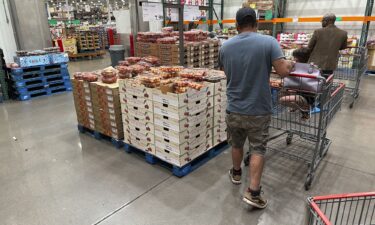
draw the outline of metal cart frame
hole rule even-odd
[[[308,210],[309,215],[307,218],[307,224],[310,225],[355,225],[353,224],[370,225],[375,224],[375,192],[367,192],[369,193],[345,194],[325,196],[312,197],[308,198]]]
[[[340,53],[338,62],[338,66],[334,73],[336,81],[345,83],[347,92],[350,99],[349,107],[352,109],[356,100],[359,96],[360,88],[359,88],[362,76],[365,74],[367,66],[367,49],[363,47],[352,47],[345,50],[350,53]]]
[[[321,90],[316,92],[309,92],[299,89],[294,91],[303,96],[313,98],[314,104],[309,109],[310,118],[306,120],[301,119],[302,111],[298,110],[294,111],[290,111],[290,106],[287,106],[280,100],[290,92],[290,88],[284,87],[273,89],[273,111],[272,120],[270,126],[275,134],[269,138],[267,150],[291,159],[305,162],[308,166],[308,174],[305,183],[305,189],[309,190],[311,186],[315,173],[321,161],[326,154],[332,141],[327,138],[327,130],[328,126],[333,119],[335,115],[340,109],[344,94],[345,84],[332,82],[333,75],[326,80],[322,77],[318,77],[309,75],[300,75],[294,74],[293,77],[301,80],[302,86],[302,79],[314,79],[318,82],[317,86],[321,86]]]

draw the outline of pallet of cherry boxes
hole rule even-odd
[[[93,132],[95,137],[99,139],[106,137],[113,138],[114,141],[123,140],[123,131],[120,100],[119,89],[119,83],[108,84],[98,81],[99,74],[104,72],[98,71],[100,72],[75,73],[74,77],[71,81],[73,85],[73,93],[78,123],[81,128],[81,131],[86,131],[82,129],[87,129]]]
[[[226,82],[225,77],[221,71],[211,70],[206,69],[207,73],[212,77],[219,74],[220,79],[215,82],[192,82],[176,77],[169,80],[175,83],[158,85],[152,88],[141,81],[142,73],[135,78],[121,79],[112,76],[113,70],[105,70],[92,73],[75,73],[72,82],[74,99],[80,131],[93,133],[96,138],[100,139],[107,137],[118,147],[118,141],[123,142],[175,166],[182,167],[222,142],[226,141],[225,109],[226,105]],[[178,67],[166,67],[167,70],[180,69],[179,76],[183,73],[188,76],[197,71]],[[189,84],[200,88],[196,89],[181,85],[181,91],[176,92],[176,83],[175,78],[183,85]],[[104,77],[109,77],[114,79],[107,84],[103,83]],[[154,79],[154,74],[147,78]],[[150,75],[150,70],[144,73]]]
[[[164,161],[177,166],[182,167],[215,146],[227,140],[225,119],[226,97],[225,93],[226,89],[226,79],[216,83],[206,83],[199,91],[190,89],[187,92],[178,94],[171,92],[170,87],[166,86],[158,88],[149,88],[132,79],[119,80],[121,108],[124,127],[124,142],[134,147],[157,157]]]

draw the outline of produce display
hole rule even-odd
[[[108,68],[90,73],[75,73],[72,81],[74,85],[74,98],[76,107],[78,123],[87,128],[98,131],[102,134],[121,140],[139,149],[147,152],[171,164],[181,167],[218,144],[226,140],[225,110],[226,106],[226,77],[222,71],[201,68],[197,69],[185,68],[178,66],[171,66],[151,67],[147,70],[145,69],[134,76],[129,68],[138,66],[145,58],[138,59],[128,58],[126,62],[138,63],[130,66],[119,66],[115,68]],[[106,79],[117,79],[113,84],[105,84]],[[120,74],[128,74],[127,79],[119,79]],[[157,62],[156,58],[149,57],[149,61]],[[94,81],[93,77],[97,77],[95,83],[87,80]]]
[[[151,55],[161,58],[159,62],[162,65],[179,65],[181,60],[180,60],[178,36],[179,32],[170,32],[170,28],[169,28],[163,32],[158,33],[152,32],[142,32],[138,35],[137,42],[137,49],[136,53],[139,57]],[[218,56],[220,45],[220,40],[208,39],[208,32],[197,30],[192,30],[184,32],[185,67],[200,68],[211,68],[213,69],[218,67]]]

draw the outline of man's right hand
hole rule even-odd
[[[276,60],[272,63],[275,69],[276,73],[280,75],[281,77],[285,77],[289,75],[293,69],[295,64],[295,62],[288,60],[283,59],[285,58],[281,58]]]

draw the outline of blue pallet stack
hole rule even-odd
[[[34,66],[29,67],[17,68],[12,69],[10,74],[12,79],[14,95],[20,100],[23,101],[28,100],[35,97],[42,96],[48,96],[54,94],[73,90],[70,80],[70,76],[68,71],[68,67],[67,63],[60,63],[58,64],[53,64]]]

